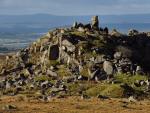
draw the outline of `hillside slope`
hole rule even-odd
[[[100,98],[113,97],[128,97],[132,96],[135,98],[140,99],[143,97],[149,97],[149,89],[150,83],[149,78],[150,56],[150,40],[149,33],[141,33],[135,30],[130,30],[129,35],[120,34],[117,30],[113,30],[110,34],[108,28],[100,28],[99,23],[98,16],[94,16],[91,23],[85,24],[75,22],[71,28],[59,28],[49,32],[44,36],[40,38],[28,47],[20,51],[13,55],[6,56],[6,59],[1,61],[3,62],[0,65],[0,80],[0,91],[2,95],[12,95],[23,94],[32,96],[38,99],[42,99],[46,101],[50,98],[54,97],[75,96],[81,96],[84,98],[89,98],[93,96]]]

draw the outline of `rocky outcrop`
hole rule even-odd
[[[109,30],[107,27],[103,29],[99,27],[99,23],[98,16],[94,16],[91,23],[84,25],[85,24],[75,22],[72,28],[63,28],[50,31],[44,36],[40,39],[34,42],[27,48],[23,49],[14,55],[12,56],[7,56],[5,61],[0,69],[1,73],[0,89],[3,89],[3,94],[15,95],[17,93],[21,91],[28,90],[40,90],[42,95],[46,95],[53,96],[59,93],[65,93],[68,91],[68,87],[64,84],[69,83],[74,83],[78,81],[95,81],[97,82],[105,80],[112,80],[116,74],[129,74],[133,76],[137,74],[143,74],[149,73],[150,61],[149,51],[150,47],[150,39],[149,35],[145,33],[141,33],[135,30],[131,30],[128,35],[124,35],[120,33],[116,30],[114,30],[109,35]],[[147,85],[149,89],[149,81]]]
[[[98,16],[94,16],[93,18],[92,16],[92,22],[91,27],[94,29],[98,30],[99,28],[99,21]]]

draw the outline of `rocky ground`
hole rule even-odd
[[[126,98],[130,101],[133,102],[145,99],[149,99],[150,93],[150,80],[149,76],[150,58],[150,33],[142,33],[135,30],[130,30],[128,34],[123,34],[114,29],[111,33],[108,28],[99,28],[99,21],[97,16],[93,16],[91,24],[84,24],[75,22],[71,28],[65,28],[57,29],[50,31],[45,35],[34,42],[27,48],[21,50],[16,53],[2,56],[0,58],[0,94],[2,97],[2,104],[3,102],[3,96],[16,96],[21,94],[28,98],[31,97],[36,100],[43,102],[50,102],[54,98],[64,98],[68,97],[77,96],[83,99],[90,99],[95,98],[99,99],[122,98]],[[8,107],[14,107],[12,106],[5,106]]]

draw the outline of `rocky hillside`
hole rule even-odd
[[[15,54],[6,56],[5,60],[1,60],[0,69],[0,91],[1,95],[6,95],[27,94],[36,98],[40,99],[49,100],[47,99],[57,96],[59,97],[81,95],[84,98],[89,98],[93,96],[97,96],[98,98],[115,97],[128,97],[133,96],[134,98],[138,98],[143,96],[147,97],[149,96],[150,80],[149,82],[150,52],[150,33],[142,33],[135,30],[130,30],[128,34],[123,34],[114,29],[110,34],[108,27],[100,29],[98,16],[93,16],[91,23],[85,25],[81,23],[75,22],[71,28],[63,28],[50,31],[44,36],[40,38],[32,44],[27,48],[23,49]]]

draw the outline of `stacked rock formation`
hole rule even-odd
[[[41,94],[46,95],[53,96],[58,93],[67,93],[68,88],[64,83],[72,83],[83,80],[88,81],[97,81],[110,80],[117,74],[129,74],[133,76],[137,74],[144,74],[149,73],[148,69],[150,65],[150,50],[150,38],[148,33],[141,33],[135,30],[131,30],[128,35],[124,35],[115,30],[110,34],[108,28],[99,28],[99,23],[98,16],[94,16],[91,23],[84,25],[85,24],[75,22],[72,28],[65,28],[57,29],[50,31],[44,36],[36,41],[28,47],[20,51],[15,54],[10,56],[6,56],[6,61],[1,64],[0,70],[1,74],[0,79],[0,89],[2,89],[3,94],[7,94],[14,95],[22,91],[29,90],[40,90]],[[148,79],[145,83],[149,86]],[[13,87],[15,91],[10,90]],[[9,88],[10,91],[6,92]],[[49,92],[47,91],[52,90]]]

